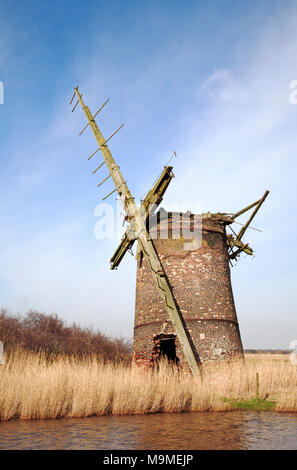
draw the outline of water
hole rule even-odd
[[[0,423],[0,449],[118,449],[172,450],[215,449],[297,449],[297,415],[292,413],[282,414],[262,412],[233,411],[235,412],[217,412],[174,414],[160,414],[140,416],[109,416],[78,419],[70,419],[35,421],[14,421],[6,423]]]

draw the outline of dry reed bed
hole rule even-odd
[[[82,417],[111,414],[142,414],[162,412],[211,411],[220,411],[233,409],[229,400],[247,400],[255,398],[255,376],[258,371],[260,379],[259,395],[263,398],[269,393],[269,400],[276,400],[276,411],[297,411],[297,388],[296,365],[291,364],[288,356],[260,355],[246,357],[246,366],[239,362],[230,364],[222,362],[204,365],[203,379],[169,367],[162,363],[158,371],[147,371],[134,366],[127,366],[119,364],[105,364],[92,357],[81,359],[61,357],[49,361],[42,355],[18,352],[11,355],[0,368],[0,420],[6,421],[12,419],[36,419],[70,417]]]

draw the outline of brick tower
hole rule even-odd
[[[185,214],[175,213],[167,213],[161,209],[150,228],[150,233],[162,264],[167,276],[184,321],[185,327],[199,361],[204,362],[208,360],[230,358],[235,355],[242,355],[243,351],[231,285],[227,239],[225,227],[234,221],[224,214],[204,214],[199,217],[187,214],[191,222],[191,232],[195,228],[198,234],[200,229],[200,242],[188,249],[187,242],[182,234],[181,220]],[[157,289],[146,259],[140,254],[137,265],[136,302],[135,313],[133,353],[135,362],[139,364],[149,364],[161,354],[171,359],[179,358],[180,364],[187,364],[183,352],[162,300]]]
[[[187,212],[187,237],[184,232],[184,218],[180,213],[168,213],[160,210],[156,215],[156,210],[162,201],[166,190],[173,177],[172,167],[167,164],[138,207],[119,167],[111,154],[107,142],[122,128],[123,124],[108,138],[104,138],[95,118],[109,100],[104,103],[94,115],[85,103],[79,90],[76,86],[69,105],[77,97],[72,113],[80,102],[87,121],[80,135],[90,126],[98,147],[88,158],[89,161],[100,149],[103,160],[91,173],[96,174],[103,166],[108,169],[108,174],[96,187],[100,187],[111,178],[115,188],[101,199],[105,200],[117,191],[124,213],[124,220],[128,225],[115,252],[110,260],[111,269],[117,269],[123,258],[137,239],[138,245],[138,259],[134,345],[134,361],[147,364],[161,356],[165,356],[170,360],[187,364],[193,373],[199,373],[199,363],[212,359],[232,357],[237,354],[242,355],[242,347],[230,280],[229,261],[237,260],[241,253],[252,255],[253,251],[249,244],[242,241],[243,236],[270,191],[265,192],[262,198],[234,214],[204,214],[199,218]],[[232,228],[233,234],[226,234],[225,227],[253,207],[253,212],[237,234]],[[188,235],[193,232],[192,240]],[[176,154],[174,151],[170,161]]]

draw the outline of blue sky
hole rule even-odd
[[[132,337],[133,326],[136,265],[129,254],[116,272],[109,271],[109,259],[117,245],[118,240],[97,240],[94,234],[96,206],[112,187],[108,182],[103,191],[95,186],[98,178],[90,174],[97,164],[86,159],[97,147],[89,130],[77,137],[85,122],[80,108],[72,114],[68,105],[74,86],[78,84],[90,108],[95,111],[107,98],[111,97],[98,122],[106,138],[124,122],[124,127],[112,141],[110,147],[134,195],[139,198],[154,180],[175,149],[178,156],[173,162],[175,177],[163,202],[165,209],[234,212],[259,198],[267,188],[272,192],[252,224],[262,232],[250,230],[246,237],[255,250],[255,258],[244,257],[232,271],[232,284],[245,348],[288,348],[291,341],[297,338],[296,291],[296,150],[297,106],[289,102],[289,83],[297,78],[297,1],[287,1],[137,1],[23,1],[13,2],[0,0],[0,79],[4,85],[4,104],[0,106],[1,167],[0,232],[0,305],[18,313],[32,308],[57,313],[66,320],[96,327],[109,334],[126,337]]]

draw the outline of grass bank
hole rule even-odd
[[[146,371],[134,366],[128,366],[123,364],[105,363],[94,356],[83,358],[64,356],[56,356],[52,358],[42,354],[16,351],[10,355],[0,367],[0,420],[23,419],[36,419],[70,417],[82,417],[112,414],[121,415],[166,412],[216,411],[233,410],[238,404],[254,400],[256,392],[256,373],[259,373],[259,400],[267,399],[275,404],[275,411],[297,412],[297,381],[296,366],[290,363],[289,356],[265,355],[255,355],[247,356],[245,366],[241,363],[228,364],[224,362],[205,364],[202,379],[161,364],[159,371]]]

